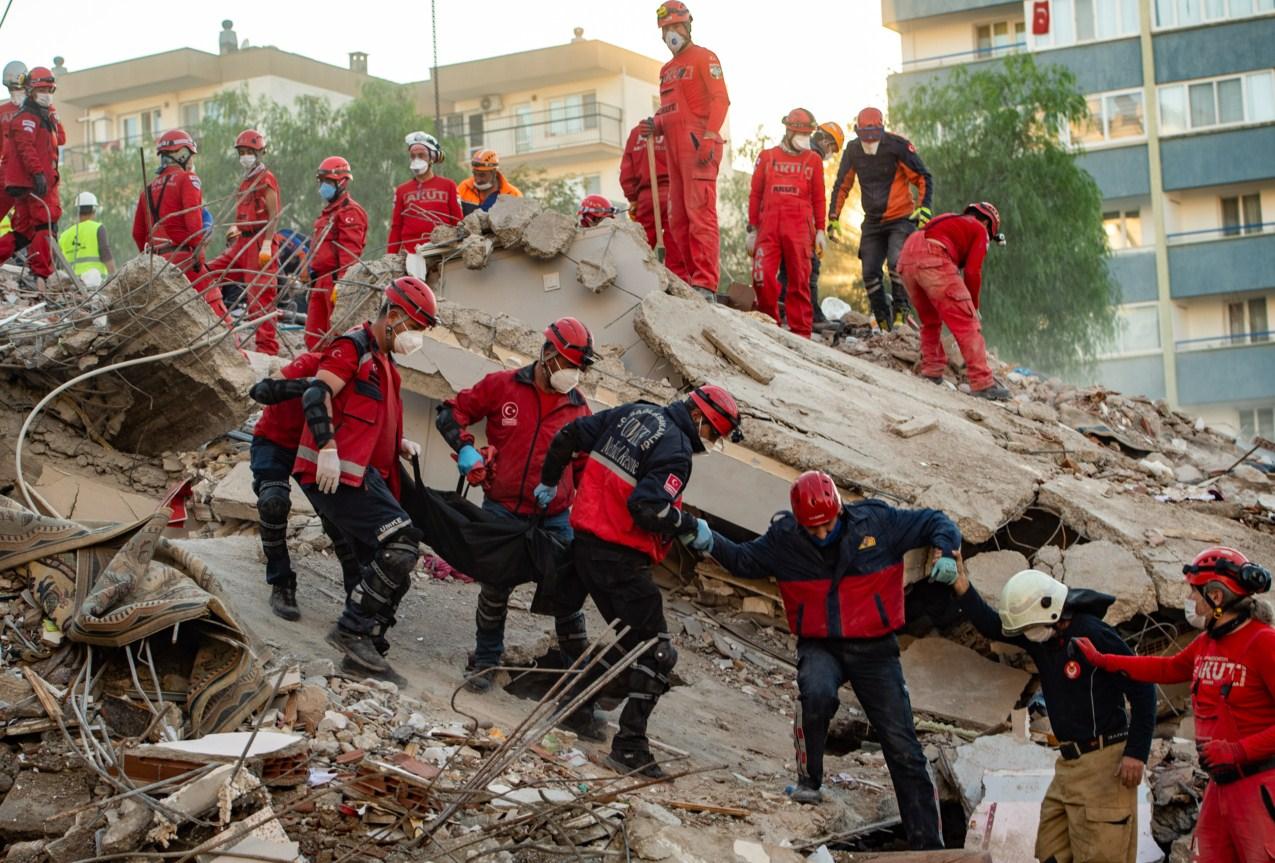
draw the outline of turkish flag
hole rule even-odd
[[[1049,0],[1035,0],[1033,8],[1033,16],[1032,31],[1034,35],[1045,35],[1049,33],[1050,25],[1050,15]]]

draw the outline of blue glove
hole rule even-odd
[[[458,470],[461,475],[467,475],[475,468],[484,465],[483,458],[476,448],[471,445],[466,445],[461,448],[457,455],[457,460]]]
[[[929,575],[929,579],[934,582],[946,585],[950,585],[954,584],[958,577],[957,563],[953,557],[942,556],[935,562]]]
[[[696,528],[694,534],[688,533],[681,537],[682,541],[692,550],[703,553],[711,553],[714,541],[712,532],[706,521],[702,519],[697,519]]]
[[[536,486],[533,492],[533,495],[538,505],[541,509],[545,509],[553,501],[557,494],[557,486],[551,486],[541,483]]]

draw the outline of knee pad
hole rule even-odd
[[[14,231],[13,233],[15,238],[14,249],[14,253],[23,249],[29,246],[32,240],[31,236],[25,233]]]
[[[257,484],[257,506],[260,522],[260,531],[263,548],[269,554],[271,550],[286,546],[286,536],[289,516],[291,508],[290,485],[287,480],[268,480]]]
[[[413,527],[406,527],[390,535],[377,549],[372,562],[365,570],[363,580],[351,593],[351,600],[384,627],[392,626],[395,622],[394,613],[400,601],[410,586],[410,575],[420,555],[419,544],[420,532]]]
[[[662,633],[657,642],[648,652],[639,658],[629,672],[630,697],[655,699],[670,689],[669,674],[676,664],[677,653],[671,642],[671,636],[667,633]]]
[[[799,693],[798,703],[801,709],[801,713],[807,720],[822,721],[830,721],[839,707],[839,700],[835,690],[830,693],[822,691],[804,692]]]
[[[555,631],[560,647],[575,646],[577,653],[582,652],[588,640],[585,614],[581,609],[564,616],[555,619]]]
[[[480,592],[476,610],[476,623],[479,628],[485,630],[503,629],[507,617],[509,593],[484,587]]]

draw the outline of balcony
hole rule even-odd
[[[963,65],[979,61],[1003,58],[1005,56],[1027,50],[1027,43],[1022,41],[987,48],[967,50],[911,59],[902,61],[899,73],[904,74],[921,70]]]
[[[1110,200],[1128,198],[1147,198],[1150,194],[1149,167],[1146,145],[1112,147],[1080,153],[1076,162],[1093,177],[1105,199]]]
[[[1268,401],[1275,397],[1275,341],[1197,350],[1178,351],[1176,358],[1179,402],[1184,405],[1193,405],[1249,401]]]
[[[533,163],[539,165],[567,164],[577,159],[590,157],[609,158],[621,152],[627,136],[622,110],[617,106],[601,103],[594,103],[578,109],[527,111],[485,118],[481,147],[495,149],[509,165]]]
[[[1098,361],[1089,372],[1070,376],[1068,381],[1081,385],[1100,384],[1108,388],[1132,395],[1141,395],[1151,399],[1165,398],[1163,355],[1159,352],[1137,356],[1108,358]]]
[[[1275,17],[1267,16],[1260,18],[1158,33],[1154,38],[1155,73],[1157,82],[1162,83],[1251,71],[1271,67],[1270,45],[1275,44]]]
[[[60,153],[59,162],[60,172],[64,178],[79,177],[96,172],[102,155],[109,152],[116,152],[122,149],[135,148],[141,144],[141,138],[133,141],[116,140],[96,144],[62,147]]]
[[[965,12],[990,10],[1004,6],[1007,14],[1021,13],[1022,7],[1020,3],[1012,2],[1008,3],[1003,0],[882,0],[881,7],[883,26],[897,30],[900,23],[922,19],[931,18]]]
[[[1275,123],[1251,127],[1170,137],[1161,139],[1162,175],[1166,191],[1260,181],[1275,178]]]
[[[1120,289],[1120,303],[1125,304],[1155,301],[1158,297],[1158,292],[1154,248],[1139,248],[1114,252],[1108,260],[1108,270]]]
[[[1244,227],[1253,232],[1240,236],[1227,236],[1241,228],[1212,229],[1167,235],[1171,295],[1174,299],[1231,294],[1275,289],[1275,274],[1270,265],[1275,258],[1275,222]]]

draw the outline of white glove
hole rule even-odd
[[[318,454],[316,474],[316,484],[320,492],[331,494],[335,492],[339,486],[341,473],[340,462],[340,457],[335,447],[321,449]]]
[[[827,239],[825,231],[820,230],[816,232],[815,239],[815,246],[816,254],[821,257],[826,247]]]
[[[750,229],[747,233],[746,238],[746,253],[751,257],[755,255],[756,237],[757,235],[755,230]]]
[[[413,441],[406,439],[402,439],[400,446],[400,454],[405,458],[419,457],[421,453],[421,448],[419,444]]]

